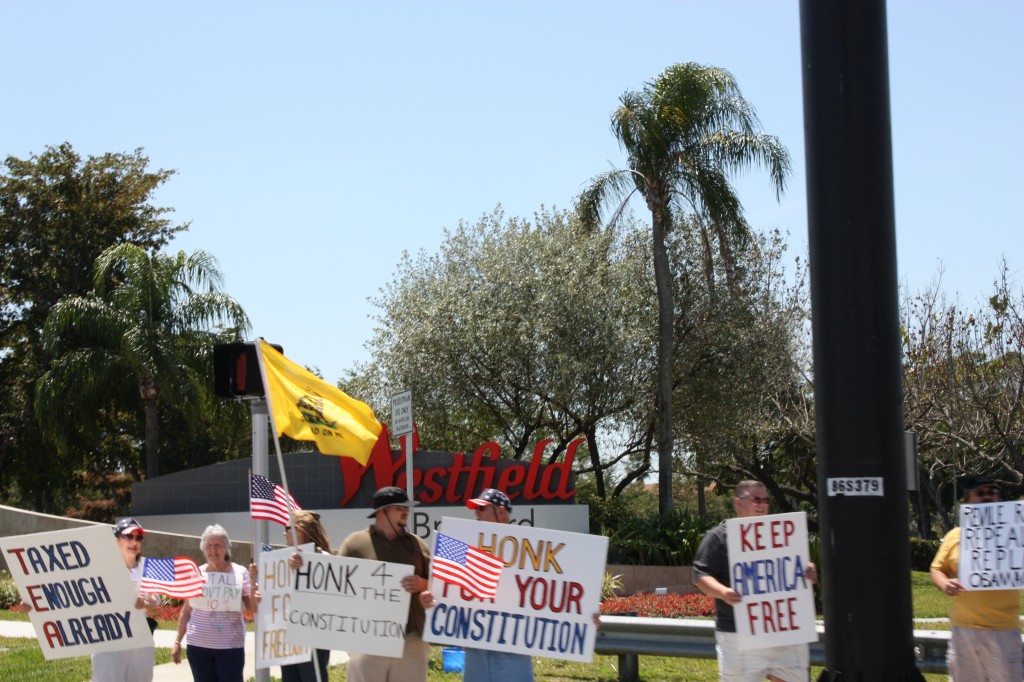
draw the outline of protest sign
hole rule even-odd
[[[255,620],[256,630],[255,667],[259,669],[311,661],[311,649],[295,645],[289,642],[286,630],[286,614],[290,606],[294,571],[289,567],[288,559],[295,550],[291,546],[277,551],[263,551],[260,555],[258,576],[262,601]],[[311,543],[299,547],[305,552],[311,552],[315,546]]]
[[[1024,588],[1024,502],[1017,501],[962,505],[960,513],[960,544],[958,570],[960,582],[966,590],[999,590]]]
[[[233,564],[228,564],[231,569],[229,572],[211,571],[202,570],[206,580],[203,589],[203,593],[201,597],[192,598],[189,602],[193,609],[212,611],[242,612],[242,605],[243,577]]]
[[[401,587],[401,579],[413,573],[413,567],[406,564],[376,561],[312,553],[303,553],[304,564],[293,576],[291,602],[285,613],[288,641],[294,644],[323,649],[333,649],[391,657],[402,657],[411,595]]]
[[[726,523],[731,586],[741,597],[742,601],[734,606],[738,649],[746,650],[817,641],[812,584],[804,574],[810,560],[805,512],[792,513],[729,519]]]
[[[468,589],[439,580],[437,574],[437,555],[432,566],[431,589],[437,600],[436,606],[427,613],[425,640],[435,644],[448,644],[558,659],[588,662],[592,660],[596,631],[592,616],[600,610],[600,594],[607,553],[607,537],[515,525],[444,517],[437,533],[499,557],[503,565],[493,599],[478,599]]]
[[[97,652],[123,650],[153,646],[153,639],[142,610],[135,608],[136,592],[110,526],[92,526],[87,528],[0,538],[0,548],[22,597],[32,608],[29,614],[45,659],[56,659],[87,655]]]

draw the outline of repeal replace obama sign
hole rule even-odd
[[[0,538],[0,547],[23,600],[32,607],[29,615],[45,659],[76,657],[104,651],[123,650],[153,646],[153,639],[145,619],[145,612],[135,608],[136,592],[109,525]]]
[[[810,560],[805,512],[728,519],[726,523],[731,586],[743,599],[734,608],[738,649],[746,650],[817,641],[812,583],[804,575]]]
[[[1007,501],[1006,502],[962,505],[960,515],[960,547],[958,565],[960,581],[966,590],[999,590],[1024,588],[1024,501]]]

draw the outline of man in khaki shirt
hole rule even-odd
[[[965,590],[958,577],[960,530],[957,526],[946,535],[930,567],[931,582],[940,590],[954,599],[949,610],[952,629],[950,644],[947,650],[947,665],[950,679],[954,682],[1020,682],[1024,673],[1019,615],[1021,590]],[[980,504],[1000,501],[1000,491],[992,479],[984,476],[971,476],[963,481],[964,504]]]

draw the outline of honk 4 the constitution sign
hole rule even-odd
[[[433,575],[436,566],[432,565],[431,589],[437,600],[436,606],[427,611],[424,638],[431,643],[456,645],[567,660],[591,661],[596,633],[592,617],[600,609],[600,590],[606,562],[607,537],[530,527],[444,517],[438,533],[473,548],[494,554],[503,563],[494,599],[481,599],[462,587],[442,581]]]
[[[812,584],[804,574],[810,560],[805,512],[763,516],[729,519],[726,523],[731,586],[741,597],[742,601],[734,607],[738,649],[746,650],[817,641]]]
[[[401,587],[401,579],[412,573],[412,567],[404,564],[312,553],[303,553],[304,565],[293,573],[291,599],[284,613],[288,641],[293,644],[322,649],[335,649],[391,657],[402,657],[409,609],[410,594]]]
[[[152,646],[153,640],[143,611],[135,608],[136,593],[110,528],[106,525],[70,530],[0,538],[0,548],[22,597],[32,608],[29,614],[45,659],[69,658],[105,651],[122,650]]]

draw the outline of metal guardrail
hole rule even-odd
[[[595,653],[620,656],[619,682],[633,682],[638,679],[639,668],[638,656],[648,655],[714,659],[715,657],[714,621],[687,619],[647,618],[602,615],[595,643]],[[949,631],[914,630],[914,651],[918,669],[923,672],[946,673],[946,653],[950,635]],[[810,660],[812,665],[821,666],[825,664],[823,626],[817,625],[818,641],[810,644]]]

